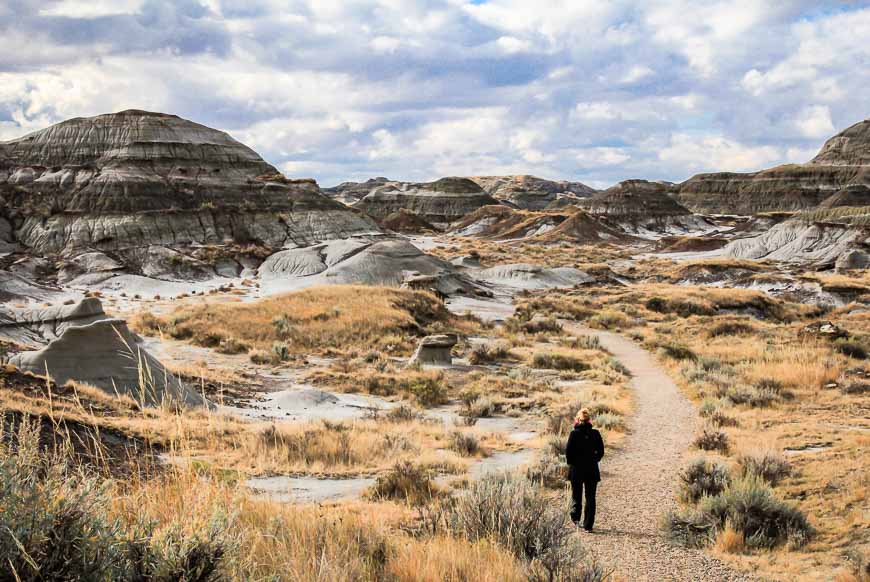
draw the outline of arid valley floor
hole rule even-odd
[[[870,578],[870,237],[870,119],[835,135],[813,161],[749,174],[708,174],[677,184],[629,180],[603,191],[524,176],[452,178],[421,184],[382,179],[323,190],[313,181],[287,179],[236,139],[174,116],[130,110],[92,118],[78,118],[0,145],[0,403],[4,419],[0,444],[0,528],[16,534],[0,538],[1,564],[22,580],[46,580],[77,568],[81,579],[240,580],[826,580],[864,582]],[[568,521],[563,442],[579,407],[589,407],[606,443],[596,532],[580,533]]]

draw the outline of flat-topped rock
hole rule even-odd
[[[427,336],[421,339],[415,352],[409,361],[409,365],[435,365],[444,366],[452,364],[452,357],[451,350],[458,342],[458,336],[455,334],[439,334]]]

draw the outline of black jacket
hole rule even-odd
[[[601,481],[598,463],[604,456],[604,445],[600,432],[592,427],[590,423],[582,423],[575,426],[569,436],[566,448],[566,459],[570,469],[570,478],[574,480],[593,481]]]

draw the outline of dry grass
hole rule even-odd
[[[308,353],[326,350],[377,349],[392,353],[408,353],[414,346],[415,338],[423,333],[445,329],[471,331],[476,323],[451,316],[438,298],[427,292],[380,287],[348,286],[327,286],[314,288],[251,303],[212,304],[185,306],[167,315],[157,316],[147,313],[136,316],[131,321],[131,327],[144,334],[162,334],[228,353],[246,352],[251,349],[271,350],[276,342],[285,343],[290,353]]]

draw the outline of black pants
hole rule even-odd
[[[580,522],[581,513],[583,508],[583,494],[585,488],[585,500],[586,504],[583,522],[584,529],[590,530],[593,528],[596,508],[596,498],[597,480],[583,479],[571,479],[572,491],[572,500],[571,519],[575,524]]]

